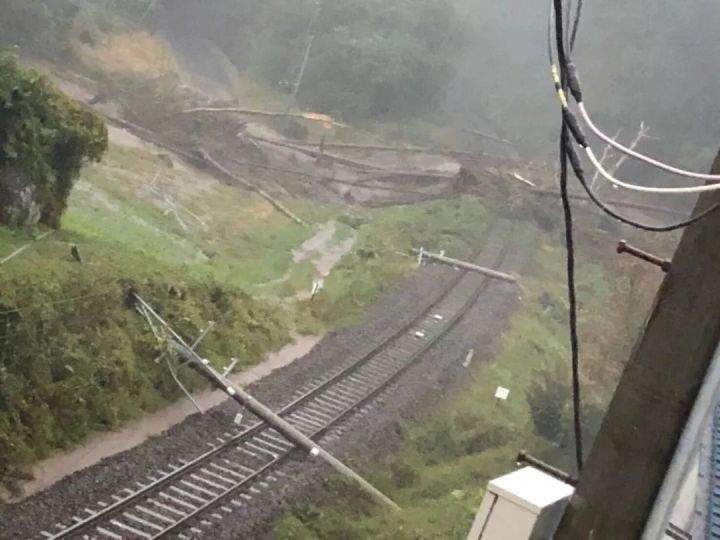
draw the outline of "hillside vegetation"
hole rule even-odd
[[[497,355],[489,363],[474,361],[469,368],[463,389],[428,413],[415,415],[401,425],[401,440],[397,451],[378,462],[355,457],[361,472],[404,509],[401,514],[387,513],[342,478],[332,477],[320,502],[297,504],[275,524],[274,535],[281,540],[382,539],[465,539],[489,480],[510,471],[521,448],[568,472],[574,469],[571,396],[562,260],[553,238],[527,228],[515,240],[534,259],[523,276],[523,307],[511,320],[510,328],[503,334]],[[580,254],[578,292],[581,300],[580,325],[583,348],[582,367],[584,445],[589,448],[618,380],[629,348],[640,326],[658,278],[651,269],[625,261],[597,264],[597,253],[583,248]],[[511,389],[507,402],[497,402],[493,396],[498,385]]]
[[[325,288],[311,304],[304,295],[311,289],[314,272],[311,260],[293,263],[293,251],[315,234],[317,227],[298,227],[259,197],[222,183],[161,150],[113,128],[109,152],[101,163],[87,166],[74,188],[59,231],[35,242],[38,232],[0,228],[0,259],[29,244],[27,249],[0,266],[0,478],[7,486],[22,477],[22,467],[58,449],[75,445],[93,430],[115,428],[127,420],[170,402],[181,395],[164,364],[152,362],[163,350],[142,317],[125,305],[125,296],[132,285],[190,340],[212,321],[217,323],[203,345],[203,353],[221,367],[233,356],[241,359],[238,370],[256,363],[268,352],[289,341],[293,332],[315,332],[356,321],[373,299],[413,268],[413,259],[396,254],[422,242],[429,247],[447,249],[460,254],[480,241],[490,217],[477,200],[469,199],[384,209],[352,209],[293,200],[285,201],[295,212],[319,226],[333,219],[337,224],[334,243],[355,234],[355,246],[330,274]],[[191,389],[202,384],[195,376],[185,373],[180,376]],[[83,262],[72,257],[71,246],[76,246]]]

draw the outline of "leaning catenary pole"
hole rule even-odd
[[[395,511],[401,510],[398,505],[355,472],[277,414],[239,387],[235,385],[211,366],[207,360],[200,357],[191,346],[185,343],[181,336],[174,331],[167,322],[162,319],[139,295],[135,294],[137,301],[169,331],[173,337],[171,344],[178,354],[183,358],[212,384],[225,392],[242,406],[244,406],[300,447],[308,451],[311,456],[319,457],[341,474],[354,481],[368,494],[377,501]]]

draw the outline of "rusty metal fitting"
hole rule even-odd
[[[671,267],[671,261],[667,260],[646,252],[628,244],[622,239],[618,244],[616,249],[618,254],[627,253],[638,258],[655,265],[661,268],[664,272],[668,272]]]
[[[534,467],[572,486],[576,486],[578,481],[577,478],[569,474],[564,471],[528,454],[525,450],[521,450],[518,454],[515,462],[519,465],[527,464]]]

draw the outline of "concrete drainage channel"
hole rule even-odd
[[[263,490],[280,491],[283,478],[278,466],[298,451],[281,434],[250,417],[246,417],[237,433],[226,433],[211,450],[191,461],[173,464],[140,482],[136,482],[114,496],[111,502],[96,501],[65,524],[58,524],[56,531],[43,531],[42,536],[48,538],[156,538],[174,535],[187,538],[202,535],[203,531],[260,496]],[[294,400],[279,411],[282,417],[315,440],[339,438],[347,421],[363,413],[369,404],[456,324],[489,285],[489,280],[475,274],[459,273],[426,310],[365,355],[326,378],[317,381],[297,392]],[[498,267],[504,260],[508,247],[499,252],[494,266]],[[492,234],[490,245],[498,242],[498,234]]]

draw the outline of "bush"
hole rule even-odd
[[[25,185],[33,187],[34,197],[41,209],[40,222],[58,228],[61,214],[64,210],[74,181],[77,177],[85,160],[99,160],[108,147],[107,129],[99,118],[60,93],[44,78],[34,71],[20,68],[15,58],[7,54],[0,54],[0,172],[20,170]],[[0,218],[3,208],[0,204]]]
[[[544,369],[535,371],[536,376],[531,381],[526,392],[526,399],[529,405],[534,429],[537,434],[559,445],[563,441],[565,426],[565,411],[569,404],[571,389],[566,370],[557,362],[553,367],[545,367]]]

